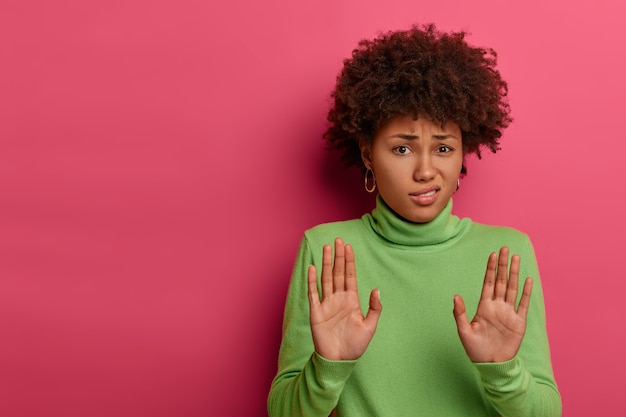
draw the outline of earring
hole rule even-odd
[[[372,169],[368,167],[367,167],[364,178],[364,182],[365,190],[369,193],[371,193],[375,191],[376,187],[376,180]],[[369,179],[371,173],[371,187]]]
[[[460,186],[460,180],[461,179],[457,178],[457,186],[455,192],[459,190]]]

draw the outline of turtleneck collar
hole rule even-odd
[[[449,240],[459,234],[464,228],[466,222],[451,214],[452,208],[452,200],[450,200],[446,206],[438,216],[430,222],[424,223],[413,223],[406,220],[397,215],[384,201],[379,194],[376,200],[376,206],[372,213],[363,216],[363,221],[369,224],[374,231],[384,239],[393,243],[406,246],[420,246],[435,245]]]

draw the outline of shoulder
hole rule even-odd
[[[471,228],[474,233],[479,233],[485,235],[501,236],[510,238],[521,239],[528,239],[528,235],[525,233],[515,228],[506,226],[501,226],[491,225],[474,222],[472,220],[471,224]]]
[[[312,228],[305,231],[305,238],[310,244],[317,245],[326,243],[331,244],[338,236],[348,243],[361,237],[365,230],[361,219],[352,219],[352,220],[332,222],[320,224]]]
[[[512,250],[523,251],[532,250],[532,244],[529,236],[525,233],[513,227],[488,225],[486,224],[471,222],[471,225],[469,229],[468,238],[481,242],[484,244],[488,243],[493,245],[502,246],[509,246]]]

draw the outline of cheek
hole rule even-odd
[[[392,166],[389,161],[383,158],[376,154],[374,154],[371,162],[371,166],[377,178],[377,182],[380,178],[381,181],[393,174],[394,170]]]
[[[460,174],[463,167],[463,163],[464,159],[463,155],[459,155],[458,157],[455,157],[450,161],[449,168],[447,171],[451,174],[458,175]]]
[[[400,170],[395,168],[396,167],[391,167],[387,164],[375,163],[381,161],[373,161],[374,163],[373,168],[377,184],[379,188],[379,191],[387,190],[391,190],[399,184],[401,175]]]
[[[378,182],[379,181],[393,187],[395,183],[396,184],[402,183],[408,176],[410,177],[411,173],[408,169],[401,164],[380,164],[375,171]]]

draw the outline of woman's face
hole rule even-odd
[[[422,223],[431,221],[444,209],[457,187],[457,182],[463,162],[462,138],[460,129],[456,123],[450,121],[442,128],[440,123],[434,123],[423,116],[415,120],[410,116],[398,116],[379,129],[370,148],[362,147],[362,155],[364,163],[373,170],[379,192],[384,201],[400,216],[412,222]]]

